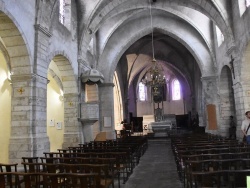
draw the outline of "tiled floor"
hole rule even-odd
[[[126,183],[121,185],[121,188],[182,188],[183,186],[179,179],[177,172],[173,154],[171,150],[170,140],[165,138],[160,139],[159,138],[155,139],[149,139],[149,145],[148,149],[141,159],[138,165],[134,169],[134,171]]]

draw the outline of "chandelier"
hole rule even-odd
[[[165,78],[164,72],[162,66],[157,62],[155,58],[153,58],[151,67],[148,69],[143,79],[142,80],[143,83],[147,86],[155,87],[164,85],[166,81]]]
[[[142,82],[142,83],[153,88],[154,89],[159,88],[159,87],[164,85],[166,82],[165,78],[164,71],[161,65],[157,62],[155,58],[154,45],[154,34],[153,29],[152,16],[152,12],[151,1],[150,4],[150,16],[151,26],[152,36],[151,34],[152,40],[152,64],[150,68],[147,71],[143,77]],[[152,1],[155,2],[157,1]]]

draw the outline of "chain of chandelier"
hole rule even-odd
[[[146,86],[157,87],[164,85],[166,83],[166,79],[164,73],[163,67],[159,64],[155,58],[154,43],[154,33],[153,29],[152,12],[152,6],[150,1],[150,14],[151,28],[152,36],[151,34],[152,40],[152,64],[150,68],[147,71],[144,76],[142,80],[142,83],[146,85]]]

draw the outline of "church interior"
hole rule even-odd
[[[246,176],[250,175],[250,148],[243,142],[242,121],[246,119],[245,112],[250,111],[250,17],[250,0],[35,0],[18,1],[14,0],[0,0],[0,141],[1,145],[0,158],[0,187],[22,186],[43,187],[59,186],[64,187],[172,187],[215,187],[219,185],[223,187],[246,187]],[[145,181],[163,172],[165,168],[169,170],[166,177],[149,182]],[[218,153],[231,153],[230,164],[221,160],[230,160]],[[213,154],[218,158],[204,158],[196,156]],[[137,168],[150,173],[141,177]],[[147,163],[154,158],[155,164],[149,168]],[[98,170],[102,171],[102,176],[96,175]],[[55,170],[45,174],[50,167]],[[174,170],[174,177],[170,176]],[[240,179],[244,184],[238,183]],[[30,169],[34,170],[31,175]],[[16,181],[11,185],[12,180]]]

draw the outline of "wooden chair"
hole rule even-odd
[[[220,187],[221,185],[221,175],[225,172],[221,171],[210,171],[206,172],[192,172],[193,180],[191,184],[191,188],[192,187],[193,183],[195,188],[204,187]]]
[[[14,184],[15,180],[15,176],[13,176],[13,174],[11,172],[17,172],[17,165],[18,165],[17,163],[9,164],[0,163],[0,172],[6,172],[6,173],[10,172],[11,173],[5,175],[6,179],[7,177],[6,181],[6,185],[9,185],[11,188]]]
[[[83,188],[99,188],[97,184],[97,178],[98,174],[94,173],[84,173],[86,174],[78,173],[71,173],[69,174],[65,174],[65,176],[67,179],[66,183],[66,187]]]
[[[24,168],[24,172],[28,174],[34,174],[43,172],[44,168],[43,165],[44,165],[43,163],[31,162],[32,163],[26,162],[22,162],[22,164]],[[34,175],[29,177],[29,180],[31,184],[31,186],[39,186],[37,185],[41,186],[45,184],[44,183],[43,179],[40,179],[40,176],[39,176]],[[30,161],[32,161],[31,159]]]
[[[22,157],[23,162],[32,163],[37,163],[39,158],[40,157]]]
[[[113,183],[114,179],[111,177],[109,177],[109,166],[105,164],[60,164],[66,166],[67,166],[68,173],[69,172],[73,173],[77,170],[80,174],[88,173],[92,173],[97,174],[95,178],[96,179],[96,183],[98,188],[107,188],[111,185],[115,185]],[[66,170],[66,167],[65,168]]]
[[[97,179],[96,181],[97,174],[93,173],[40,173],[36,175],[39,175],[42,179],[46,180],[43,186],[43,188],[99,188],[99,186],[97,184]]]
[[[117,178],[118,182],[118,187],[120,188],[120,175],[119,171],[115,169],[116,159],[114,158],[91,158],[89,162],[93,164],[103,164],[108,165],[108,177],[112,179]],[[114,180],[112,183],[112,187],[114,187]]]
[[[20,188],[24,187],[27,188],[32,188],[30,180],[31,174],[19,172],[0,172],[0,188]],[[10,176],[14,177],[14,180],[16,180],[11,183],[13,184],[9,184],[8,177]]]

